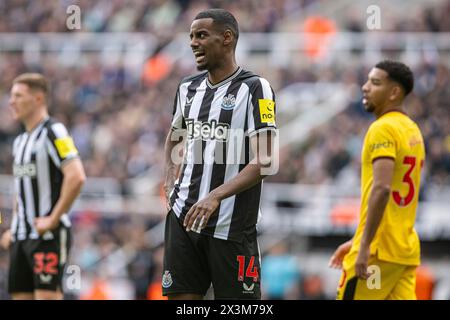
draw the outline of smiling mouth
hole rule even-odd
[[[201,63],[205,58],[205,53],[201,52],[194,52],[195,59],[197,63]]]

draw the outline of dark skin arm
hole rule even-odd
[[[368,262],[370,255],[370,245],[377,231],[381,221],[390,196],[392,180],[394,172],[394,168],[395,164],[393,159],[389,158],[379,158],[374,160],[373,165],[373,184],[368,203],[368,209],[366,225],[363,233],[355,267],[356,276],[362,279],[367,279],[369,275],[367,272]]]
[[[261,182],[265,176],[261,174],[261,169],[270,167],[272,162],[272,148],[273,133],[269,131],[254,135],[250,139],[250,144],[255,156],[244,168],[237,176],[220,186],[210,192],[205,198],[200,200],[191,207],[184,220],[184,225],[187,231],[198,227],[198,224],[201,223],[200,228],[204,228],[212,214],[217,214],[216,210],[222,200],[246,190]],[[258,146],[262,145],[266,143],[266,150],[262,151]],[[195,225],[196,218],[198,218]]]
[[[181,162],[176,160],[181,159],[178,152],[182,149],[182,135],[179,131],[175,131],[171,130],[166,138],[165,145],[165,169],[164,173],[165,175],[164,188],[166,200],[166,205],[167,213],[170,209],[169,197],[170,193],[173,188],[178,175]]]

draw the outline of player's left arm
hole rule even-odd
[[[374,159],[372,164],[373,168],[373,183],[371,192],[369,196],[367,218],[365,228],[362,237],[359,251],[355,266],[356,276],[366,280],[369,275],[367,272],[368,262],[370,254],[370,245],[377,231],[381,221],[390,196],[392,180],[393,178],[395,164],[394,159],[386,157],[382,157]]]
[[[188,231],[197,227],[193,225],[198,216],[198,223],[202,222],[200,228],[205,228],[210,217],[217,209],[221,201],[231,196],[235,195],[248,189],[261,182],[270,170],[273,162],[274,138],[276,130],[267,130],[256,133],[250,137],[250,142],[254,157],[238,174],[237,176],[213,190],[203,199],[193,205],[187,214],[184,220],[184,225]]]
[[[86,179],[84,169],[81,161],[79,158],[75,158],[63,163],[61,170],[64,177],[59,198],[54,207],[50,215],[45,217],[40,217],[35,219],[35,225],[37,232],[41,235],[47,231],[55,229],[59,225],[61,216],[65,213],[67,213],[75,200],[77,198]]]

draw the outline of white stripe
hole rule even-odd
[[[193,82],[187,82],[180,85],[177,99],[177,103],[175,113],[172,120],[172,127],[179,129],[181,129],[182,125],[183,115],[182,106],[184,107],[185,106],[189,85]]]
[[[36,156],[37,168],[37,179],[40,199],[39,200],[39,216],[44,216],[50,211],[51,207],[51,191],[49,165],[49,157],[47,153],[47,149],[45,145],[47,140],[47,128],[44,128],[40,138],[36,144],[37,146],[38,152]]]
[[[51,129],[55,135],[57,139],[66,137],[69,135],[67,130],[65,126],[61,123],[55,123],[51,125]]]
[[[52,159],[56,167],[59,168],[61,167],[61,163],[57,154],[57,152],[52,143],[50,140],[50,139],[47,135],[46,144],[48,153]]]
[[[67,259],[67,231],[65,228],[61,228],[60,231],[60,260],[59,264],[62,265],[63,265],[66,263]]]
[[[19,228],[17,238],[18,240],[22,240],[26,239],[27,235],[26,233],[25,218],[25,212],[22,199],[21,197],[18,197],[18,212],[19,224]]]
[[[25,216],[24,211],[22,199],[22,195],[20,185],[20,178],[15,178],[15,189],[17,204],[17,213],[18,233],[16,238],[19,240],[22,240],[26,238]],[[18,147],[15,153],[14,163],[20,165],[22,156],[25,148],[26,140],[27,142],[28,133],[25,133],[20,136],[21,137],[17,147]]]
[[[63,225],[68,228],[71,227],[71,222],[69,218],[67,213],[65,213],[61,216],[60,220]]]
[[[271,88],[269,83],[266,79],[262,78],[259,78],[262,87],[263,95],[263,99],[268,99],[273,100],[273,96]]]
[[[197,159],[194,158],[195,155],[194,148],[200,144],[193,140],[187,140],[186,149],[186,160],[187,164],[185,169],[183,178],[179,186],[179,190],[177,199],[174,204],[173,210],[178,217],[180,216],[183,207],[188,196],[191,179],[192,172],[194,163]],[[203,99],[206,92],[206,78],[199,86],[195,95],[191,106],[188,118],[192,118],[197,119],[199,114]]]
[[[16,230],[18,222],[18,212],[17,212],[14,214],[13,215],[10,229],[11,231],[11,235],[14,242],[16,239]],[[17,201],[15,198],[14,201]]]
[[[226,164],[227,163],[224,180],[224,184],[239,174],[239,162],[234,164],[229,164],[238,159],[240,159],[245,148],[244,135],[237,135],[237,140],[231,140],[229,141]],[[235,201],[236,196],[234,195],[223,200],[220,207],[218,220],[216,226],[214,237],[221,239],[227,239],[231,223]],[[247,100],[249,92],[249,87],[243,82],[236,96],[236,106],[233,112],[231,123],[231,129],[241,129],[243,130],[245,122],[245,114],[247,110]],[[238,154],[234,154],[233,149]]]

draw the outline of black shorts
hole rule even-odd
[[[71,242],[70,229],[60,226],[52,232],[55,238],[48,240],[43,240],[42,237],[38,239],[33,239],[19,240],[11,243],[10,250],[10,260],[8,284],[8,289],[9,293],[32,292],[35,290],[48,290],[55,291],[59,289],[62,291],[62,280]]]
[[[187,232],[180,221],[171,210],[166,217],[164,266],[162,279],[163,295],[187,293],[203,295],[204,296],[212,283],[215,299],[261,299],[260,276],[260,258],[255,227],[243,237],[243,243],[218,239],[191,231]]]

